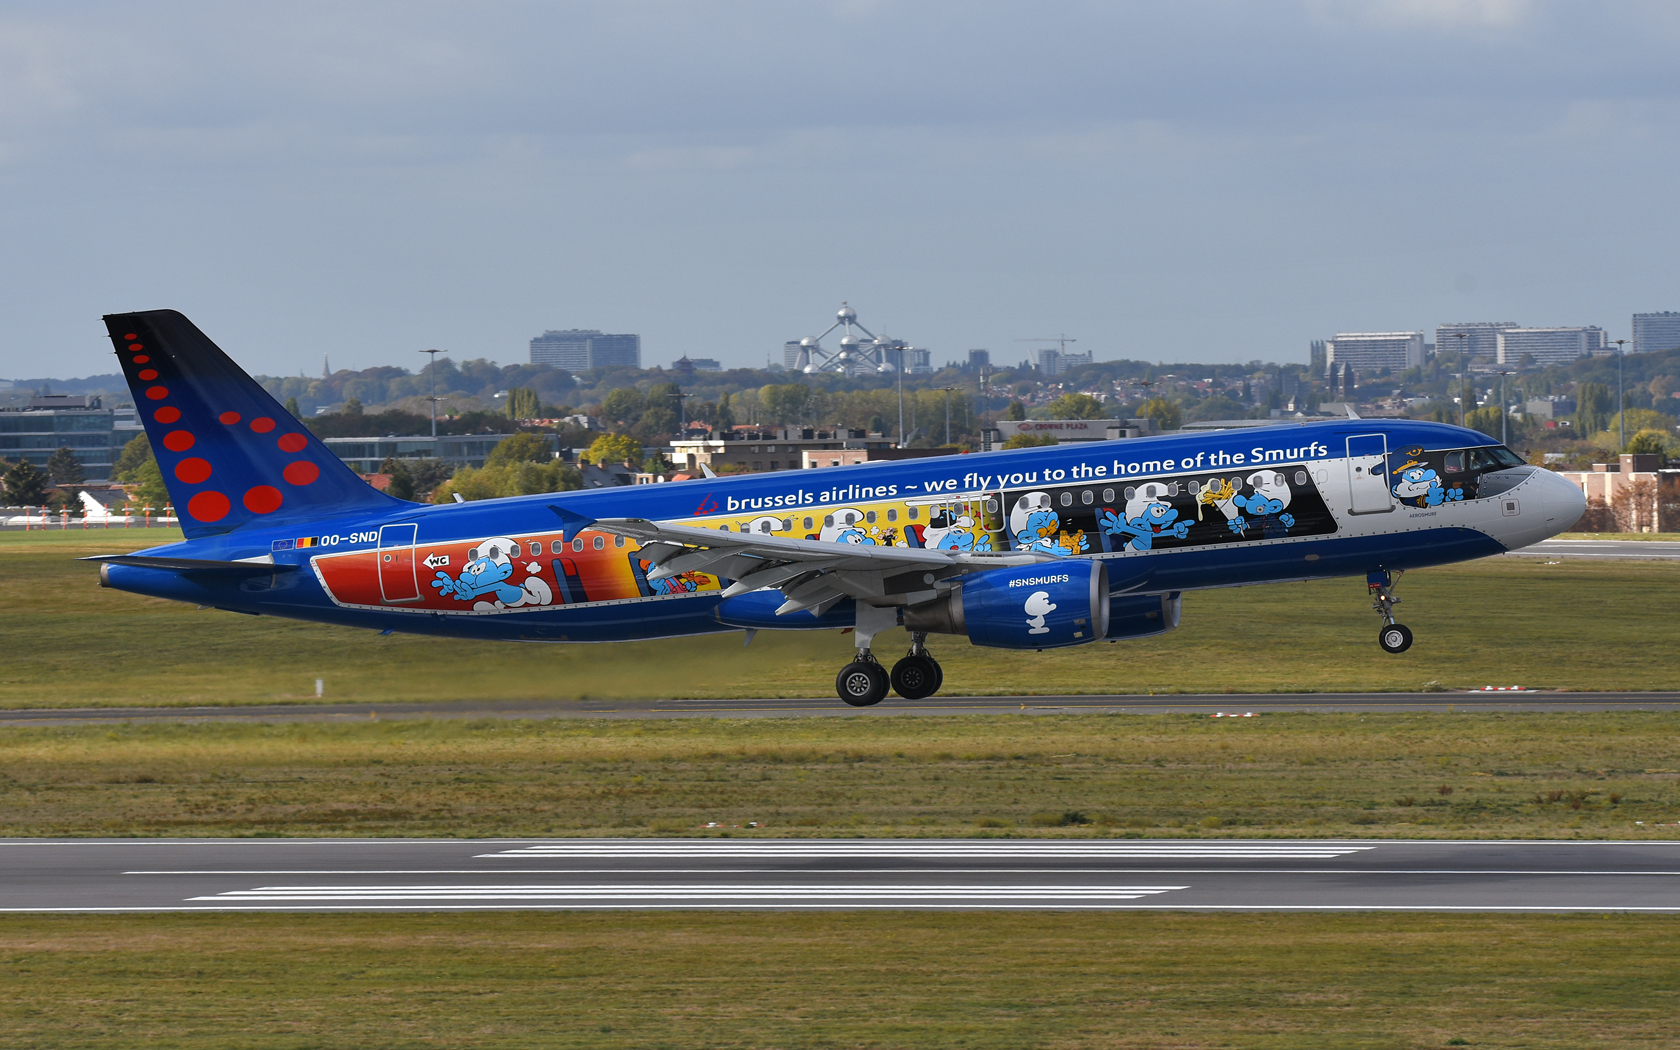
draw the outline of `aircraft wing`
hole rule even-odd
[[[1033,552],[967,552],[937,549],[862,545],[781,537],[770,534],[732,532],[656,523],[643,518],[597,519],[587,527],[640,541],[640,554],[654,565],[647,574],[650,582],[687,572],[703,572],[734,581],[723,593],[725,597],[766,588],[779,588],[786,600],[777,610],[778,616],[805,609],[818,616],[847,596],[871,605],[901,605],[937,598],[941,581],[969,573],[1058,560],[1055,556]]]

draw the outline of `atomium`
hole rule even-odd
[[[808,375],[825,372],[858,375],[870,372],[892,374],[896,368],[908,368],[907,355],[913,348],[903,341],[875,335],[857,321],[857,312],[844,301],[836,314],[836,321],[819,335],[799,340],[800,351],[794,369]],[[836,329],[844,329],[836,349],[825,348],[821,341]],[[868,338],[867,343],[852,332],[854,328]]]

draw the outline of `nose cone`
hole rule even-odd
[[[1573,483],[1551,471],[1543,471],[1546,484],[1548,515],[1548,524],[1556,526],[1547,535],[1554,535],[1572,528],[1580,519],[1585,512],[1587,501],[1584,491]]]
[[[1586,496],[1576,485],[1552,471],[1541,468],[1527,468],[1529,477],[1519,485],[1492,498],[1503,510],[1493,534],[1508,550],[1519,549],[1566,531],[1580,519],[1586,508]]]

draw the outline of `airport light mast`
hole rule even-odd
[[[427,399],[431,404],[431,435],[435,442],[437,435],[437,429],[436,406],[440,399],[436,396],[436,372],[435,367],[436,355],[443,351],[436,349],[418,351],[431,356],[428,367],[431,377],[431,396]],[[434,447],[432,455],[436,455],[436,448]]]

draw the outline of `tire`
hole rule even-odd
[[[896,664],[891,673],[891,684],[894,691],[904,699],[917,700],[933,695],[938,689],[942,679],[942,674],[937,662],[926,656],[908,655]]]
[[[1397,623],[1384,626],[1379,633],[1379,644],[1384,651],[1393,654],[1403,653],[1409,649],[1413,641],[1413,635],[1409,628]]]
[[[836,685],[838,696],[848,704],[855,707],[871,706],[880,702],[887,694],[890,683],[888,673],[876,663],[857,661],[844,666],[837,676]]]

